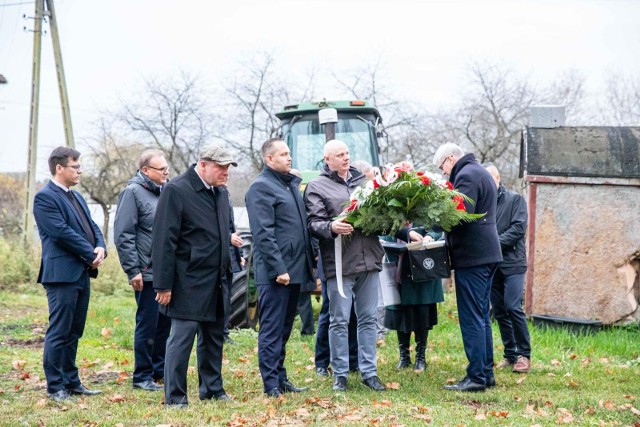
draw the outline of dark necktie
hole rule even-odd
[[[95,247],[96,243],[95,236],[92,228],[84,211],[80,205],[76,198],[70,189],[66,194],[68,198],[74,207],[80,219],[80,223],[86,235],[88,240],[92,247]]]

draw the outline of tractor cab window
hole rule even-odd
[[[313,171],[322,169],[324,165],[324,156],[325,134],[324,126],[318,123],[316,115],[296,120],[287,133],[286,142],[290,148],[292,159],[292,167],[302,171]],[[349,148],[351,161],[364,160],[374,165],[377,164],[377,143],[374,129],[367,123],[356,117],[350,118],[339,117],[339,121],[336,125],[336,139],[341,140],[346,143]],[[364,119],[371,120],[369,116]]]

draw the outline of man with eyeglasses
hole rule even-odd
[[[159,305],[155,299],[155,292],[153,288],[153,272],[151,261],[152,230],[158,201],[162,188],[166,184],[169,172],[169,168],[163,152],[157,149],[144,149],[140,156],[137,172],[119,196],[114,227],[114,239],[120,263],[134,291],[137,305],[134,338],[134,369],[132,381],[133,388],[149,391],[160,391],[164,387],[157,383],[164,378],[164,365],[166,342],[169,335],[171,323],[169,318],[159,312]]]
[[[230,206],[227,192],[220,189],[228,182],[230,165],[237,166],[230,152],[224,146],[205,147],[200,153],[199,160],[184,173],[173,179],[163,188],[158,202],[152,239],[153,284],[161,312],[171,318],[171,334],[167,342],[165,361],[165,403],[166,407],[183,408],[188,405],[187,388],[187,373],[190,356],[196,334],[198,338],[196,350],[199,382],[199,399],[205,400],[227,401],[232,399],[224,391],[221,371],[222,360],[224,317],[225,311],[229,309],[229,285],[224,279],[230,269],[229,241],[230,237]]]
[[[106,256],[105,243],[102,233],[91,217],[88,207],[82,196],[71,188],[79,183],[81,173],[80,152],[68,147],[58,147],[49,155],[48,164],[52,177],[48,184],[35,195],[33,212],[42,244],[42,257],[37,281],[42,284],[46,291],[49,311],[49,327],[45,336],[43,356],[43,367],[46,378],[48,397],[57,402],[67,401],[73,395],[96,395],[102,391],[88,389],[81,382],[75,362],[79,340],[84,330],[90,297],[90,278],[95,278]]]
[[[496,386],[493,368],[493,351],[491,326],[489,315],[491,283],[498,264],[503,259],[496,224],[497,189],[493,179],[483,166],[478,163],[473,153],[466,154],[457,144],[447,143],[439,147],[434,156],[433,163],[447,176],[455,189],[470,198],[473,202],[465,200],[464,204],[467,212],[485,214],[482,218],[475,221],[461,223],[446,234],[452,266],[455,271],[455,283],[459,320],[465,353],[469,362],[466,371],[467,375],[458,383],[444,386],[448,390],[471,392],[482,391],[486,388]]]

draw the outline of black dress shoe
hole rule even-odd
[[[332,387],[334,391],[346,391],[347,387],[347,377],[343,376],[336,376]]]
[[[385,385],[383,384],[377,376],[375,376],[362,380],[362,383],[369,388],[375,391],[385,391],[386,389]]]
[[[95,395],[100,394],[103,392],[100,390],[89,390],[82,384],[79,385],[73,388],[68,389],[71,394],[74,395]]]
[[[159,391],[164,389],[164,387],[158,384],[151,380],[148,380],[140,382],[135,382],[131,385],[135,388],[147,391]]]
[[[213,397],[214,400],[223,401],[231,401],[233,400],[230,396],[225,393],[227,392],[223,392],[223,393],[217,396]]]
[[[329,371],[327,368],[319,367],[315,369],[317,370],[316,371],[317,375],[324,377],[328,377],[330,374],[329,375]]]
[[[492,388],[496,386],[496,383],[495,378],[493,375],[491,378],[490,376],[486,383],[486,388]]]
[[[71,395],[69,391],[65,389],[64,390],[60,390],[54,393],[48,393],[47,396],[51,399],[57,402],[62,402],[71,399]]]
[[[280,383],[279,386],[281,392],[284,393],[290,392],[294,393],[298,393],[304,391],[308,389],[308,387],[297,387],[294,385],[288,380],[287,380]]]
[[[483,384],[476,383],[465,377],[465,378],[456,384],[450,385],[445,385],[444,388],[448,390],[467,392],[476,392],[485,391],[486,386]]]
[[[281,390],[277,387],[271,389],[266,392],[266,395],[271,398],[278,398],[282,396]]]

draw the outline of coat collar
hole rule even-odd
[[[291,186],[298,187],[302,180],[301,178],[297,176],[290,173],[285,174],[278,172],[267,166],[264,166],[262,173],[268,178],[276,180],[286,186]]]
[[[474,153],[469,153],[462,156],[456,163],[453,167],[449,179],[450,182],[455,183],[455,180],[458,173],[466,166],[473,163],[477,163]]]

